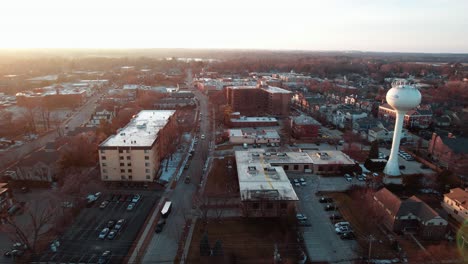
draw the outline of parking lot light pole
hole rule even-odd
[[[369,263],[371,258],[372,242],[375,240],[373,236],[371,235],[370,234],[368,239],[369,241],[368,256],[368,263]]]

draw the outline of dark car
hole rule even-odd
[[[329,216],[329,219],[333,221],[334,220],[340,220],[344,218],[339,214],[333,214]]]
[[[333,201],[333,199],[328,197],[321,197],[319,200],[320,203],[332,203]]]
[[[98,260],[98,264],[103,264],[105,263],[110,259],[111,255],[111,251],[107,250],[108,251],[104,251]]]
[[[116,236],[118,231],[114,229],[110,231],[107,237],[109,240],[113,240]]]
[[[163,218],[159,220],[156,226],[155,232],[158,233],[162,232],[163,228],[164,227],[166,222],[164,218]]]
[[[335,205],[333,204],[329,204],[325,206],[324,209],[326,211],[331,211],[336,210],[339,208]]]
[[[107,222],[107,226],[108,228],[112,228],[115,224],[116,223],[115,220],[110,220]]]
[[[406,166],[402,165],[401,166],[400,164],[399,169],[402,170],[406,169]]]
[[[340,236],[341,239],[346,240],[354,240],[356,238],[353,232],[344,232],[346,233],[342,233]]]

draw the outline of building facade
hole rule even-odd
[[[150,182],[154,181],[160,168],[160,162],[163,157],[167,155],[170,148],[176,135],[176,123],[175,110],[143,110],[138,113],[125,127],[119,130],[118,134],[111,136],[98,146],[101,174],[102,181],[123,181]]]
[[[453,172],[462,177],[468,177],[468,138],[456,136],[451,133],[443,132],[439,132],[437,133],[433,133],[429,146],[428,151],[432,158],[439,166],[447,169]]]
[[[280,88],[263,84],[259,84],[256,86],[229,86],[225,88],[225,95],[228,103],[231,107],[233,111],[248,115],[253,115],[264,114],[276,116],[288,116],[292,94],[290,91]]]
[[[451,189],[449,193],[444,194],[444,198],[441,204],[443,209],[450,215],[459,222],[463,224],[468,220],[468,193],[466,190],[459,188]]]
[[[321,127],[321,124],[311,117],[310,116],[300,115],[302,116],[298,116],[291,119],[291,133],[294,138],[301,139],[316,139],[319,135],[319,131]]]

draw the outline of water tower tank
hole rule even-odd
[[[404,111],[406,112],[418,106],[421,102],[421,94],[418,89],[413,86],[400,82],[395,82],[391,84],[393,87],[387,92],[386,97],[387,103],[391,106],[396,110]]]

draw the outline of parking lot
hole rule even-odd
[[[88,208],[83,209],[71,227],[67,229],[61,238],[59,238],[60,245],[55,253],[51,251],[44,253],[35,260],[36,262],[71,263],[97,263],[103,252],[110,251],[108,256],[103,263],[121,263],[126,256],[136,237],[152,208],[158,202],[159,197],[151,192],[138,192],[141,197],[132,210],[126,209],[132,201],[134,194],[104,194]],[[116,232],[116,236],[111,240],[107,233],[105,238],[99,238],[101,231],[108,226],[110,220],[118,221],[120,219],[125,219],[123,226]],[[104,200],[110,201],[105,208],[99,208]],[[115,225],[109,229],[116,228]]]
[[[328,204],[319,202],[319,198],[316,194],[318,186],[315,184],[320,181],[324,181],[326,183],[321,187],[326,186],[328,190],[332,183],[337,183],[342,187],[349,187],[350,183],[343,178],[339,177],[333,178],[319,178],[316,174],[311,177],[303,177],[307,184],[306,186],[294,187],[299,198],[298,211],[306,216],[308,224],[301,227],[303,233],[304,243],[312,261],[326,261],[332,263],[336,262],[343,263],[352,263],[357,256],[358,245],[356,241],[352,240],[343,240],[336,234],[334,225],[330,219],[330,215],[339,213],[335,210],[325,211],[324,207]]]

